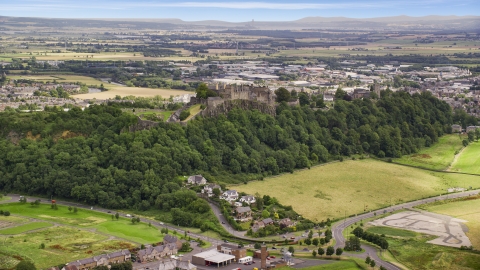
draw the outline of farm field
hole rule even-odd
[[[469,221],[465,224],[468,228],[468,232],[466,233],[473,245],[477,250],[480,249],[480,198],[472,200],[465,200],[450,202],[438,202],[433,204],[429,204],[421,207],[423,209],[432,212],[447,215]]]
[[[5,242],[0,247],[0,262],[3,268],[10,268],[15,266],[19,261],[15,259],[20,258],[34,262],[36,267],[40,269],[72,261],[122,249],[131,248],[136,246],[126,241],[111,240],[108,236],[102,235],[88,231],[63,226],[59,226],[17,235],[5,239]],[[39,248],[43,242],[45,248]]]
[[[74,94],[73,98],[88,99],[94,99],[92,98],[101,99],[112,99],[118,95],[122,97],[133,95],[139,97],[153,97],[159,95],[163,98],[167,98],[167,99],[171,96],[177,96],[187,94],[193,94],[193,92],[181,90],[165,89],[142,88],[138,87],[114,86],[109,87],[105,86],[110,90],[98,93],[81,94],[75,95]]]
[[[366,231],[373,233],[380,234],[384,234],[388,236],[401,237],[406,237],[406,238],[410,237],[414,237],[418,235],[418,233],[412,231],[404,230],[389,227],[377,226],[373,226],[375,227],[371,227]]]
[[[171,96],[175,96],[194,93],[193,92],[180,90],[168,89],[159,89],[135,87],[128,87],[101,81],[91,77],[78,75],[62,75],[43,75],[37,76],[35,75],[7,76],[11,79],[25,79],[39,81],[43,82],[56,80],[57,82],[72,83],[80,82],[85,84],[88,86],[94,86],[99,87],[102,83],[108,91],[97,93],[80,94],[72,96],[75,98],[88,99],[106,99],[113,98],[117,95],[122,97],[131,95],[141,97],[152,97],[159,95],[163,98],[168,98]]]
[[[30,223],[14,227],[0,230],[0,234],[5,235],[18,234],[30,231],[48,227],[52,226],[52,224],[47,222],[34,222]]]
[[[251,182],[246,185],[230,186],[229,188],[249,194],[269,195],[275,197],[284,205],[290,205],[301,215],[314,221],[318,221],[347,216],[364,212],[364,209],[372,210],[404,202],[444,193],[448,187],[465,186],[480,187],[480,176],[460,175],[448,173],[432,172],[374,160],[367,159],[332,163],[320,166],[313,167],[309,170],[296,171],[292,174],[284,174],[279,176],[266,178],[262,181]]]
[[[458,157],[456,161],[452,166],[451,171],[456,171],[460,172],[476,174],[480,174],[480,142],[472,142],[464,149]]]
[[[400,158],[393,160],[397,163],[421,167],[438,170],[444,170],[454,161],[455,153],[463,148],[462,142],[463,138],[456,134],[452,134],[450,135],[445,135],[439,138],[439,141],[430,147],[422,149],[417,153],[410,155],[406,155]]]
[[[132,225],[129,218],[120,217],[119,220],[112,220],[111,215],[83,209],[79,209],[78,213],[69,212],[66,206],[58,206],[58,210],[52,210],[48,204],[41,204],[37,207],[33,207],[28,204],[14,203],[0,205],[0,209],[4,210],[8,210],[14,215],[19,215],[55,223],[68,225],[86,229],[97,230],[108,234],[117,237],[142,244],[157,242],[162,241],[163,237],[158,229],[149,226],[143,223]]]

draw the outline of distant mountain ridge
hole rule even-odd
[[[80,19],[52,18],[40,18],[12,17],[0,16],[0,27],[16,26],[20,27],[21,23],[32,22],[40,26],[54,26],[57,22],[61,21],[60,27],[80,27],[84,24],[90,27],[100,26],[104,22],[110,27],[117,27],[121,28],[122,24],[128,23],[130,28],[143,29],[147,28],[171,30],[175,29],[196,30],[208,29],[215,30],[228,29],[285,30],[289,29],[293,30],[298,29],[359,29],[376,30],[380,29],[397,30],[427,30],[431,31],[440,30],[467,30],[480,31],[480,16],[442,16],[434,15],[419,17],[414,17],[403,15],[390,17],[360,18],[334,17],[306,17],[298,20],[290,21],[261,21],[231,22],[215,20],[193,21],[186,21],[176,18],[102,18]]]

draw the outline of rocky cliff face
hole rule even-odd
[[[226,114],[234,108],[238,108],[244,110],[250,110],[255,109],[260,111],[260,112],[274,116],[276,115],[276,107],[265,103],[255,101],[247,100],[224,100],[223,103],[219,104],[214,107],[208,106],[201,114],[206,117],[215,117],[222,114]]]

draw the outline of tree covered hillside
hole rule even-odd
[[[199,118],[184,125],[160,123],[157,128],[136,132],[128,132],[126,128],[136,122],[136,117],[113,106],[93,106],[83,111],[76,109],[65,112],[53,109],[43,112],[23,114],[8,112],[0,113],[0,189],[30,194],[41,194],[73,199],[90,204],[97,204],[110,208],[129,208],[146,209],[153,207],[169,211],[174,207],[186,215],[208,211],[208,205],[198,201],[192,191],[181,190],[184,176],[201,173],[210,181],[236,183],[306,167],[356,153],[368,153],[380,156],[395,157],[411,153],[436,141],[439,136],[451,130],[452,114],[448,105],[426,93],[411,96],[405,93],[384,92],[379,100],[336,101],[333,110],[315,110],[308,107],[291,107],[283,103],[277,107],[277,116],[273,117],[256,111],[233,110],[226,115],[215,118]],[[199,222],[187,225],[201,226]]]

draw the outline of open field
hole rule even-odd
[[[465,232],[469,230],[463,225],[466,221],[462,219],[454,218],[450,216],[442,215],[425,211],[402,211],[368,223],[377,226],[385,226],[403,229],[416,232],[437,236],[438,237],[428,242],[433,244],[459,248],[463,246],[471,246],[470,239],[466,236]]]
[[[99,87],[102,83],[108,91],[97,93],[80,94],[72,96],[75,98],[88,99],[104,99],[113,98],[117,95],[122,97],[131,95],[141,97],[152,97],[159,95],[163,98],[168,98],[171,96],[175,96],[194,93],[193,92],[180,90],[168,89],[159,89],[135,87],[130,87],[122,86],[101,81],[91,77],[78,75],[65,75],[62,74],[58,75],[42,75],[38,76],[34,75],[19,75],[7,76],[11,79],[26,79],[44,82],[56,80],[59,83],[74,83],[79,82],[91,86]]]
[[[432,212],[447,215],[468,221],[465,225],[468,227],[467,235],[470,239],[473,245],[476,249],[480,249],[480,199],[476,199],[474,200],[466,200],[451,202],[439,202],[423,206],[422,209]]]
[[[33,222],[31,223],[30,223],[6,229],[0,230],[0,234],[6,235],[17,234],[18,234],[30,231],[48,227],[52,226],[52,224],[47,222]]]
[[[362,269],[353,261],[333,261],[333,262],[323,265],[314,266],[302,268],[300,269],[304,270],[353,270]],[[287,267],[283,267],[279,269],[294,269],[296,268]]]
[[[385,234],[386,236],[403,237],[414,237],[418,235],[419,234],[411,231],[399,229],[388,227],[379,226],[375,226],[374,227],[370,227],[367,231],[372,233],[381,234]]]
[[[30,219],[21,217],[15,216],[6,216],[0,215],[0,230],[4,228],[6,228],[29,222],[29,220]]]
[[[20,258],[34,262],[37,268],[46,268],[50,266],[57,265],[75,260],[93,256],[121,249],[130,248],[134,247],[134,245],[125,241],[111,240],[106,236],[84,230],[60,226],[62,227],[54,227],[33,232],[21,234],[6,238],[4,242],[0,245],[0,254],[7,255],[11,258]],[[42,243],[45,245],[44,249],[39,248]]]
[[[480,174],[480,142],[472,142],[465,148],[459,156],[456,161],[452,166],[451,171],[465,172],[466,173]]]
[[[33,207],[28,204],[15,203],[0,205],[0,209],[4,210],[8,210],[13,214],[25,216],[56,223],[74,226],[81,228],[97,230],[104,233],[131,241],[144,244],[162,241],[163,237],[158,229],[149,226],[143,223],[132,225],[129,218],[120,217],[119,220],[112,220],[111,215],[83,209],[79,209],[78,213],[69,212],[66,206],[58,206],[58,210],[52,210],[48,204],[42,204],[37,207]]]
[[[285,174],[275,177],[271,177],[261,181],[251,182],[246,185],[231,186],[230,188],[249,194],[269,195],[275,197],[284,205],[290,205],[299,213],[308,219],[321,221],[330,218],[342,218],[349,215],[361,213],[365,210],[372,210],[399,203],[445,193],[447,188],[457,186],[465,186],[480,187],[480,176],[460,175],[449,173],[432,172],[379,161],[366,159],[353,161],[337,162],[314,167],[309,170],[296,171],[292,174]]]
[[[404,164],[438,170],[444,170],[451,164],[454,159],[455,153],[463,148],[462,139],[464,138],[459,135],[455,134],[445,135],[439,138],[439,141],[430,147],[422,149],[417,153],[410,155],[406,155],[400,158],[394,160],[394,162]]]
[[[386,237],[389,244],[389,249],[395,258],[410,269],[451,269],[453,270],[480,269],[480,254],[472,251],[465,251],[454,248],[430,244],[426,242],[431,240],[436,237],[420,234],[413,238]]]
[[[0,201],[6,201],[11,200],[11,197],[6,196],[2,196],[0,199]]]
[[[139,97],[153,97],[159,94],[163,98],[167,98],[167,99],[171,96],[175,96],[187,94],[191,94],[194,92],[180,90],[166,89],[159,89],[147,88],[133,87],[117,86],[109,87],[109,91],[99,92],[101,93],[94,93],[74,95],[73,98],[88,99],[94,99],[92,98],[101,99],[113,99],[117,95],[122,97],[131,95]]]

